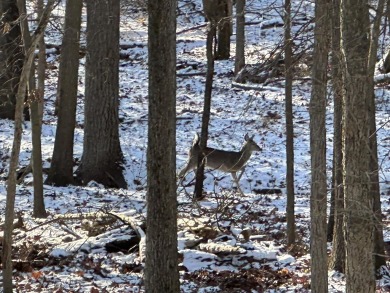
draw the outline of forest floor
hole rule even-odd
[[[244,197],[237,191],[229,175],[216,171],[206,173],[205,185],[206,199],[193,203],[193,173],[188,174],[183,184],[178,187],[178,234],[180,262],[180,279],[182,292],[310,292],[310,257],[309,253],[310,221],[310,167],[308,106],[311,88],[310,69],[313,25],[310,21],[313,15],[314,4],[310,1],[293,1],[294,18],[295,50],[305,56],[297,64],[293,89],[295,172],[295,202],[296,224],[298,242],[293,250],[286,246],[285,142],[284,77],[280,74],[272,77],[262,84],[245,83],[246,88],[237,87],[233,77],[234,59],[216,61],[212,100],[209,146],[227,150],[239,150],[247,132],[262,147],[262,151],[253,154],[240,182]],[[31,173],[18,185],[16,203],[17,221],[14,235],[15,261],[14,283],[17,292],[144,292],[143,279],[143,259],[139,249],[136,230],[143,230],[146,214],[146,158],[148,113],[147,16],[142,9],[124,7],[121,23],[120,98],[120,133],[122,149],[125,159],[125,175],[129,187],[125,190],[107,189],[92,181],[85,187],[78,186],[56,187],[44,185],[45,204],[49,215],[47,219],[32,218],[33,193]],[[194,134],[199,132],[203,105],[206,59],[205,45],[206,29],[200,1],[180,1],[179,2],[177,45],[177,169],[184,167]],[[265,63],[283,40],[282,14],[283,0],[270,1],[249,1],[246,16],[246,63],[255,65]],[[390,243],[390,231],[387,224],[390,219],[390,102],[390,86],[382,83],[377,89],[377,131],[385,241]],[[44,167],[50,167],[57,122],[54,112],[59,56],[55,50],[48,50],[48,63],[42,136]],[[9,157],[13,140],[13,121],[0,120],[0,221],[4,222],[4,215]],[[84,59],[80,60],[78,103],[74,153],[76,169],[82,155],[83,135]],[[327,107],[327,167],[330,193],[333,129],[333,103],[330,86]],[[31,124],[25,121],[20,160],[20,167],[28,166],[31,153]],[[344,275],[329,270],[329,292],[344,292]],[[58,26],[51,25],[46,35],[46,42],[55,45],[62,44]],[[390,292],[390,274],[384,268],[383,277],[377,281],[378,292]],[[64,6],[60,5],[55,11],[57,21],[63,20]],[[231,52],[233,57],[235,50],[235,36],[233,33]],[[387,47],[387,36],[382,41],[382,48]]]

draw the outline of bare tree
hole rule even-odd
[[[79,47],[81,20],[82,1],[76,0],[67,0],[66,6],[64,30],[64,34],[61,51],[57,92],[58,110],[58,119],[53,154],[49,173],[45,183],[60,186],[64,186],[74,183],[73,172],[73,153],[74,133],[76,118],[77,95],[78,79],[79,55]]]
[[[346,258],[346,292],[364,292],[368,293],[375,292],[375,284],[374,261],[373,256],[374,244],[373,200],[370,190],[369,166],[370,152],[369,138],[370,134],[369,117],[367,106],[368,95],[372,95],[369,84],[371,78],[367,68],[370,46],[370,24],[367,0],[342,0],[341,5],[341,27],[342,49],[344,53],[343,60],[346,69],[344,74],[345,88],[343,121],[344,125],[343,138],[343,147],[344,159],[343,163],[345,206],[344,224],[345,228]]]
[[[340,22],[340,0],[333,0],[332,9],[332,26],[331,30],[332,34],[332,53],[331,55],[332,81],[334,108],[334,115],[333,154],[332,186],[331,205],[328,226],[328,233],[327,238],[332,240],[333,247],[329,262],[329,268],[344,273],[345,271],[345,249],[343,224],[344,218],[344,193],[343,184],[342,163],[343,159],[342,146],[342,133],[343,129],[342,124],[343,102],[343,88],[342,65],[341,58],[342,54],[340,44],[341,39]]]
[[[241,69],[245,66],[245,5],[246,1],[244,0],[237,0],[236,3],[236,44],[235,67],[235,72],[234,70],[235,76],[236,76]]]
[[[285,0],[285,11],[284,20],[285,24],[284,29],[285,62],[285,69],[286,67],[285,76],[286,79],[285,84],[285,101],[286,123],[286,172],[287,194],[286,214],[287,220],[287,245],[290,246],[295,242],[295,213],[294,209],[295,203],[294,180],[294,140],[293,117],[292,88],[293,79],[292,62],[293,56],[292,50],[291,27],[291,0]]]
[[[213,39],[216,33],[217,19],[213,15],[209,15],[209,24],[207,34],[206,46],[207,64],[207,68],[205,88],[204,103],[202,119],[201,133],[199,145],[200,147],[200,155],[198,159],[198,166],[196,170],[196,178],[194,194],[194,198],[198,200],[203,198],[203,191],[204,169],[205,168],[203,150],[207,148],[208,130],[209,122],[210,118],[211,104],[212,89],[214,72],[214,61],[215,57],[214,52]]]
[[[149,109],[148,132],[147,165],[147,203],[148,207],[147,216],[145,277],[145,291],[150,293],[167,292],[180,292],[178,267],[177,236],[177,210],[176,187],[176,74],[176,0],[161,0],[159,1],[148,1],[149,22],[148,27],[148,54],[149,76]]]
[[[85,89],[85,109],[83,153],[80,166],[77,171],[78,178],[83,185],[93,180],[107,187],[120,188],[127,188],[127,184],[123,174],[122,164],[123,160],[119,137],[119,23],[120,5],[119,0],[96,0],[87,2],[87,43]]]
[[[0,27],[0,65],[1,70],[0,79],[0,118],[5,119],[14,119],[16,99],[16,93],[24,60],[24,55],[21,35],[20,22],[18,21],[19,15],[17,0],[9,0],[5,1],[0,1],[0,14],[1,18]]]
[[[385,260],[382,220],[382,216],[380,196],[378,156],[377,145],[377,139],[375,97],[375,88],[374,79],[375,67],[377,59],[378,44],[380,33],[380,27],[383,15],[384,14],[385,0],[379,0],[377,4],[376,14],[374,20],[371,32],[370,48],[368,65],[369,82],[368,86],[371,93],[367,95],[367,100],[370,130],[369,131],[370,157],[369,161],[370,187],[370,191],[371,195],[374,200],[373,205],[373,209],[375,225],[374,247],[375,263],[375,267],[377,270],[382,266],[386,265],[386,258]]]
[[[314,50],[313,55],[314,61],[312,71],[312,88],[310,104],[310,141],[311,163],[311,187],[310,208],[311,228],[310,243],[311,265],[311,289],[313,292],[324,293],[328,293],[327,254],[327,238],[326,227],[327,197],[326,156],[326,107],[327,85],[327,73],[329,44],[330,18],[331,0],[317,0],[315,6]]]
[[[18,165],[22,135],[23,109],[26,92],[34,57],[34,52],[41,36],[43,34],[49,19],[50,14],[54,6],[55,0],[49,0],[42,14],[40,21],[32,39],[31,45],[27,51],[26,58],[23,65],[21,76],[16,97],[15,119],[14,136],[13,148],[11,154],[9,171],[7,183],[7,194],[5,216],[3,243],[2,257],[3,271],[3,289],[5,293],[12,293],[13,289],[12,282],[12,235],[14,215],[14,211],[16,187],[16,170]]]
[[[214,22],[216,28],[214,32],[217,42],[215,49],[215,59],[228,59],[230,56],[230,37],[232,33],[232,0],[203,0],[203,6],[205,14],[207,18],[210,22]]]
[[[40,85],[42,90],[37,89],[35,75],[35,66],[33,63],[31,70],[27,87],[27,103],[29,107],[31,124],[32,140],[32,151],[30,163],[26,170],[32,170],[33,174],[34,201],[33,210],[33,216],[43,218],[47,216],[44,203],[43,186],[42,153],[41,148],[41,130],[43,107],[43,93],[44,81],[42,81],[42,74],[44,79],[44,74],[38,72],[38,75],[41,79]],[[27,19],[26,2],[25,0],[18,0],[17,2],[20,15],[21,15],[21,29],[24,46],[24,50],[27,50],[30,46],[32,42],[28,23]],[[38,63],[42,72],[42,65],[39,64],[43,62],[46,64],[46,55],[40,52],[38,55]],[[38,3],[38,15],[41,16],[43,9],[43,4],[40,0]],[[43,34],[39,42],[38,41],[38,46],[42,47]],[[43,57],[45,61],[41,61]],[[45,69],[43,66],[43,72]]]

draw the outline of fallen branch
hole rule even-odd
[[[274,91],[280,91],[280,88],[267,86],[261,85],[255,85],[243,84],[235,82],[232,82],[232,87],[235,88],[246,90],[267,91],[265,90]]]

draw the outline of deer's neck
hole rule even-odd
[[[249,149],[249,148],[246,147],[246,145],[244,145],[241,150],[240,152],[241,154],[238,164],[239,165],[245,165],[245,164],[249,159],[250,158],[252,153]]]

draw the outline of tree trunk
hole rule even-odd
[[[57,95],[57,100],[61,101],[58,105],[58,120],[53,154],[49,173],[45,183],[49,184],[53,184],[57,186],[64,186],[74,183],[73,172],[73,153],[74,133],[76,118],[77,95],[78,79],[79,55],[79,47],[81,20],[82,1],[76,0],[67,0],[65,16],[64,35],[61,52],[60,61],[58,82]]]
[[[232,19],[232,0],[221,0],[221,6],[223,13],[223,18],[221,18],[217,24],[218,30],[218,40],[217,53],[215,59],[221,60],[225,60],[229,59],[230,55],[230,37],[232,33],[232,23],[231,25]]]
[[[37,90],[35,76],[35,65],[32,64],[26,91],[27,92],[26,101],[29,106],[31,124],[32,140],[32,152],[30,160],[30,164],[33,174],[34,199],[33,216],[41,218],[47,217],[44,203],[43,186],[42,158],[41,143],[41,128],[43,108],[43,90],[41,91]],[[25,17],[21,17],[21,32],[25,50],[30,47],[32,42],[27,18]],[[17,3],[20,15],[23,16],[27,15],[26,4],[26,0],[18,0]],[[38,4],[38,15],[42,15],[43,4],[40,0]],[[43,39],[43,35],[37,44],[40,46]],[[41,52],[38,57],[38,65],[42,56]],[[46,56],[44,51],[43,57],[45,60]]]
[[[19,13],[16,0],[8,0],[4,1],[0,1],[0,13],[1,17],[0,28],[0,106],[0,119],[14,119],[15,115],[16,94],[21,73],[24,60],[24,56],[21,35],[20,22],[18,21]]]
[[[203,150],[207,147],[208,131],[209,122],[210,118],[211,104],[212,89],[214,72],[214,57],[213,38],[215,34],[216,27],[215,23],[211,21],[208,28],[207,37],[206,51],[207,57],[207,70],[205,88],[204,105],[203,110],[201,131],[200,142],[200,149]],[[196,172],[196,179],[194,191],[194,197],[197,201],[203,198],[203,191],[204,169],[204,159],[203,152],[202,150],[198,160],[198,166]]]
[[[344,127],[343,138],[343,149],[344,157],[343,166],[345,202],[345,215],[344,220],[345,224],[346,258],[346,293],[364,292],[368,293],[375,292],[375,272],[373,254],[374,246],[373,198],[370,192],[369,164],[370,156],[369,138],[370,132],[367,104],[368,95],[373,95],[369,87],[370,77],[367,69],[370,40],[370,25],[367,1],[363,0],[343,0],[341,12],[342,16],[342,44],[346,71],[344,75],[345,81],[344,113],[343,118]]]
[[[245,65],[245,4],[246,0],[237,0],[236,3],[236,44],[235,67],[235,72],[234,70],[235,76],[236,76]]]
[[[378,171],[379,169],[378,162],[377,139],[375,97],[375,88],[374,79],[375,67],[377,59],[378,43],[380,32],[380,26],[382,18],[384,12],[385,0],[379,0],[377,6],[374,22],[371,33],[370,51],[369,56],[368,69],[369,79],[370,81],[368,85],[370,94],[367,95],[367,100],[369,120],[368,123],[370,128],[369,133],[370,155],[369,164],[370,172],[369,170],[370,178],[370,192],[373,199],[374,227],[375,227],[374,246],[375,266],[376,270],[379,270],[381,266],[385,266],[386,264],[383,235],[381,206],[380,195],[379,176]]]
[[[31,126],[32,126],[32,151],[31,162],[33,174],[34,196],[34,202],[33,215],[34,217],[43,218],[47,217],[44,201],[43,182],[42,159],[41,139],[42,127],[42,121],[44,98],[44,84],[45,76],[46,58],[44,37],[43,33],[38,43],[39,48],[38,59],[38,88],[33,91],[30,88],[29,98]],[[37,3],[38,7],[38,15],[41,16],[43,12],[43,1],[39,0]]]
[[[34,57],[34,52],[40,37],[43,33],[48,22],[50,14],[54,6],[55,0],[49,0],[43,13],[37,28],[34,34],[31,45],[27,51],[26,58],[23,67],[16,97],[15,119],[14,136],[13,148],[11,154],[10,163],[7,186],[7,195],[6,204],[2,253],[3,275],[3,287],[4,293],[12,293],[12,235],[14,215],[14,209],[16,189],[16,170],[18,165],[22,135],[23,109],[27,86],[29,79]]]
[[[159,1],[148,1],[149,24],[148,37],[149,93],[149,110],[147,164],[147,184],[148,188],[147,197],[148,212],[147,216],[145,278],[145,289],[148,293],[171,292],[180,292],[178,265],[177,236],[177,209],[176,186],[176,4],[176,0],[161,0]]]
[[[286,122],[286,167],[287,199],[286,211],[287,225],[287,245],[289,246],[295,243],[295,203],[294,180],[294,140],[293,117],[292,88],[293,77],[292,66],[292,51],[291,28],[291,0],[285,0],[285,12],[284,19],[285,23],[284,32],[285,60],[285,65],[286,69],[285,76],[286,79],[285,84],[285,93],[286,101],[285,99]]]
[[[332,195],[331,203],[334,207],[332,210],[328,224],[328,240],[331,236],[333,247],[330,257],[329,266],[330,269],[343,273],[345,272],[345,248],[343,227],[344,217],[344,196],[342,166],[343,157],[342,148],[342,135],[343,129],[342,124],[343,102],[342,104],[343,94],[343,83],[341,55],[342,54],[340,46],[341,35],[340,26],[340,0],[333,0],[332,9],[332,59],[332,79],[334,106],[334,123],[333,150]]]
[[[118,115],[119,107],[119,21],[120,4],[119,0],[96,0],[87,2],[87,46],[85,87],[85,113],[83,154],[80,166],[77,173],[82,184],[86,184],[92,180],[102,184],[107,187],[120,188],[127,188],[127,184],[123,175],[123,169],[121,165],[123,161],[119,138],[119,119]]]
[[[203,6],[206,17],[210,23],[216,26],[215,33],[219,32],[218,35],[215,55],[214,59],[228,59],[230,56],[230,37],[232,33],[231,16],[232,18],[232,0],[203,0]]]
[[[327,223],[326,219],[327,213],[327,188],[326,165],[326,108],[327,86],[327,73],[329,44],[330,16],[331,0],[317,0],[315,7],[315,22],[313,59],[316,60],[313,64],[312,75],[312,90],[310,104],[310,141],[311,163],[311,192],[310,205],[311,227],[310,247],[311,261],[311,291],[318,293],[328,293],[327,254],[327,232],[326,234]]]

